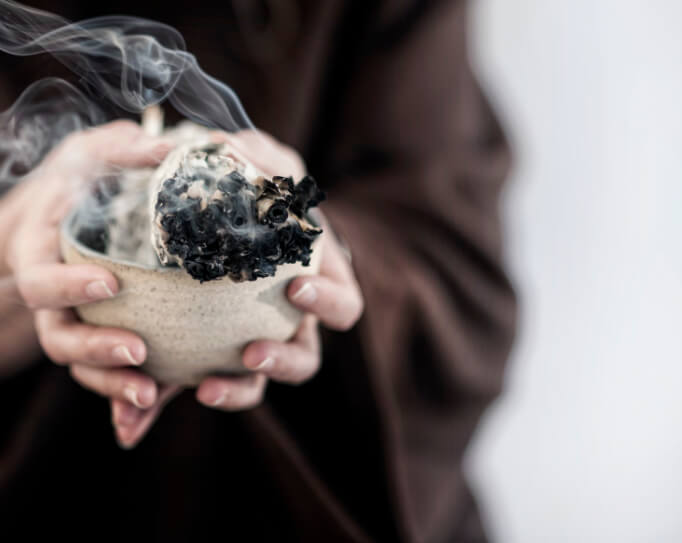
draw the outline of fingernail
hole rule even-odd
[[[88,298],[93,299],[103,299],[110,298],[114,297],[114,294],[107,284],[102,280],[98,280],[89,283],[86,287],[85,291]]]
[[[256,365],[251,368],[251,369],[256,370],[263,370],[271,368],[274,364],[275,361],[273,357],[268,356]]]
[[[114,357],[121,361],[127,362],[132,365],[139,366],[143,362],[133,357],[130,351],[127,346],[123,345],[119,345],[114,348],[112,352]]]
[[[220,405],[224,403],[224,402],[227,398],[229,394],[229,391],[225,391],[213,401],[209,404],[214,407],[215,407]]]
[[[130,402],[134,405],[139,408],[143,408],[143,407],[139,400],[138,396],[138,392],[136,388],[131,385],[126,385],[123,390],[123,396]]]
[[[316,290],[314,286],[309,282],[307,282],[297,291],[291,297],[292,301],[294,301],[304,305],[310,305],[316,300],[317,296]]]

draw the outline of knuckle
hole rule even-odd
[[[82,357],[88,360],[105,362],[109,360],[104,354],[102,341],[95,328],[90,329],[88,328],[85,332],[81,341]]]
[[[36,331],[39,343],[46,356],[55,363],[59,365],[63,365],[69,362],[69,360],[64,350],[60,347],[59,342],[55,340],[53,335],[50,331],[50,329],[41,324],[37,320],[36,325]]]
[[[54,363],[57,365],[62,366],[66,365],[68,363],[68,359],[65,357],[60,354],[62,353],[52,353],[48,351],[46,353],[49,359]]]
[[[72,379],[78,383],[81,386],[86,389],[97,393],[98,391],[93,387],[91,382],[87,377],[83,375],[82,366],[75,364],[69,364],[69,373]]]
[[[357,320],[355,314],[349,312],[349,314],[341,316],[338,321],[337,326],[339,330],[344,332],[348,331],[353,328]]]
[[[98,355],[99,354],[97,346],[96,338],[93,334],[89,332],[84,338],[84,340],[81,345],[82,345],[83,356],[88,359],[93,360],[100,358]]]
[[[364,312],[364,302],[361,296],[357,295],[351,302],[350,305],[343,314],[339,321],[339,328],[343,331],[347,331],[353,328]]]
[[[69,359],[64,352],[54,341],[42,339],[41,341],[41,345],[45,353],[55,364],[60,365],[64,365],[68,363]]]
[[[69,373],[72,378],[80,383],[81,381],[82,383],[82,376],[80,370],[80,366],[76,364],[70,364],[69,367]]]
[[[256,389],[250,399],[247,403],[247,408],[251,408],[255,407],[259,405],[263,402],[265,389],[265,385],[264,384],[258,385]]]
[[[312,354],[301,364],[301,368],[296,372],[288,376],[287,382],[293,385],[301,385],[311,380],[318,371],[321,364],[320,357],[316,355]]]

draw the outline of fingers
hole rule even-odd
[[[352,278],[336,281],[322,275],[316,276],[304,276],[294,279],[289,286],[287,293],[291,302],[302,310],[312,313],[317,316],[324,325],[334,330],[347,331],[357,322],[362,313],[364,304],[358,286]]]
[[[271,341],[259,341],[251,343],[244,351],[243,362],[245,367],[263,374],[274,380],[294,384],[299,384],[311,378],[318,371],[320,364],[320,353],[319,336],[317,330],[317,319],[312,315],[306,315],[293,339],[286,343]]]
[[[165,139],[151,136],[145,133],[141,126],[131,121],[119,120],[70,135],[57,150],[56,158],[71,171],[80,169],[85,161],[127,167],[138,167],[151,166],[159,163],[173,146],[173,143]]]
[[[15,275],[19,292],[30,309],[51,309],[64,308],[113,297],[118,291],[117,281],[113,274],[102,268],[91,265],[69,265],[58,263],[32,265],[18,270]]]
[[[141,338],[131,332],[121,329],[91,326],[78,321],[71,310],[38,310],[35,315],[36,330],[42,347],[48,356],[57,364],[81,364],[94,367],[138,365],[143,363],[147,355],[145,345]]]
[[[213,141],[229,143],[237,153],[250,162],[260,170],[269,175],[292,176],[296,181],[305,175],[305,166],[301,157],[294,149],[280,142],[270,135],[264,132],[256,130],[242,130],[234,133],[230,133],[215,131],[211,133]]]
[[[17,194],[18,202],[29,204],[31,213],[22,216],[8,249],[8,262],[14,271],[22,270],[36,264],[59,261],[59,236],[58,225],[65,214],[82,195],[82,190],[91,182],[114,169],[157,165],[173,146],[172,142],[146,135],[137,124],[127,121],[118,121],[91,129],[71,134],[49,153],[38,167],[34,169],[24,183],[26,189]]]
[[[152,378],[139,372],[128,369],[119,369],[97,368],[85,365],[74,364],[69,367],[72,377],[84,387],[103,396],[129,402],[136,407],[144,409],[152,407],[157,400],[157,386]]]
[[[115,429],[119,426],[131,426],[138,422],[144,412],[143,410],[138,408],[126,401],[118,399],[110,399],[111,417],[111,422]]]
[[[196,392],[196,397],[199,402],[207,406],[227,411],[234,411],[252,408],[261,403],[264,395],[267,379],[263,374],[255,374],[246,376],[230,377],[209,377],[202,381]]]
[[[148,409],[139,409],[128,402],[117,399],[111,400],[112,419],[115,429],[115,434],[118,442],[122,448],[129,449],[138,444],[154,423],[164,408],[182,389],[177,386],[164,386],[158,392],[158,397],[156,403]]]
[[[117,121],[108,124],[70,134],[46,156],[44,160],[32,171],[29,177],[33,195],[32,211],[40,210],[37,223],[53,223],[62,216],[82,194],[82,190],[91,182],[104,175],[116,173],[123,168],[147,167],[157,165],[175,145],[167,139],[149,136],[137,125],[129,121]]]
[[[323,213],[316,209],[316,215],[321,222],[322,228],[329,233],[324,239],[323,252],[323,256],[320,266],[320,275],[326,276],[338,282],[346,282],[356,284],[355,277],[347,252],[343,249],[337,240],[334,233],[330,231],[331,227]]]
[[[290,301],[302,310],[312,313],[318,317],[324,325],[332,329],[343,331],[350,329],[360,317],[364,308],[364,301],[358,284],[349,261],[332,233],[328,233],[324,241],[324,245],[317,250],[323,249],[319,275],[298,277],[292,281],[288,288],[287,294]],[[320,214],[324,229],[329,227],[324,216]]]

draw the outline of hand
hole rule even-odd
[[[326,233],[319,275],[299,277],[292,281],[287,292],[290,301],[306,313],[298,330],[292,339],[286,343],[266,340],[251,343],[243,353],[243,365],[254,373],[245,377],[207,377],[196,390],[197,400],[208,407],[229,411],[251,408],[261,403],[268,379],[284,383],[297,384],[309,379],[319,370],[321,358],[318,321],[332,329],[346,331],[355,324],[363,311],[363,300],[349,260],[332,233],[328,224],[322,219]],[[249,160],[269,175],[291,175],[298,179],[305,173],[303,163],[297,153],[265,134],[250,131],[231,134],[215,133],[216,140],[226,140],[240,149]],[[171,389],[161,394],[152,408],[140,409],[119,398],[112,401],[112,413],[119,442],[125,446],[132,446],[142,438],[167,402],[177,390]]]
[[[36,331],[43,350],[56,364],[69,365],[71,372],[82,384],[107,396],[129,400],[140,406],[154,405],[158,398],[157,386],[151,378],[130,369],[143,363],[146,357],[145,343],[133,333],[121,329],[96,327],[79,322],[71,307],[77,305],[114,296],[119,290],[114,276],[106,270],[93,265],[66,265],[59,261],[59,225],[77,195],[83,192],[97,175],[113,168],[155,166],[172,147],[167,142],[147,136],[133,122],[119,121],[69,136],[49,153],[40,164],[11,194],[13,209],[19,209],[14,228],[8,239],[5,258],[7,268],[11,271],[19,292],[27,306],[33,311]]]
[[[147,358],[144,342],[132,332],[113,328],[94,327],[80,322],[69,307],[114,296],[118,291],[117,281],[109,271],[90,265],[67,265],[59,262],[59,223],[73,203],[75,195],[96,176],[95,171],[102,166],[141,167],[156,165],[169,151],[172,144],[145,136],[134,123],[117,122],[69,137],[51,152],[17,191],[16,202],[32,212],[23,214],[10,239],[6,259],[26,304],[34,311],[36,328],[41,345],[50,358],[58,364],[68,365],[72,375],[83,386],[109,398],[117,437],[121,446],[132,447],[144,436],[162,409],[179,392],[179,387],[160,387],[152,378],[134,370]],[[245,409],[257,405],[262,398],[267,378],[293,383],[301,382],[311,377],[319,366],[319,339],[317,333],[317,318],[332,328],[346,329],[354,323],[362,310],[362,300],[348,261],[335,240],[328,235],[319,276],[295,279],[288,289],[293,303],[309,312],[295,336],[287,343],[263,341],[253,343],[244,352],[244,365],[254,370],[251,376],[236,378],[207,378],[197,390],[197,398],[204,404],[227,410]],[[217,140],[228,139],[264,170],[267,162],[273,171],[301,177],[304,165],[296,153],[268,136],[248,131],[237,135],[213,134]]]

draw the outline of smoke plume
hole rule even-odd
[[[139,113],[149,106],[167,101],[183,116],[202,125],[231,132],[253,127],[237,96],[228,86],[205,73],[199,66],[194,56],[186,50],[182,35],[173,28],[155,21],[125,16],[105,16],[73,23],[57,15],[25,6],[9,0],[0,0],[0,51],[13,55],[26,56],[49,53],[76,74],[85,85],[81,91],[65,81],[54,78],[43,79],[30,86],[10,109],[0,115],[0,184],[13,183],[38,163],[42,157],[68,133],[107,121],[104,105],[113,105],[127,112]]]

